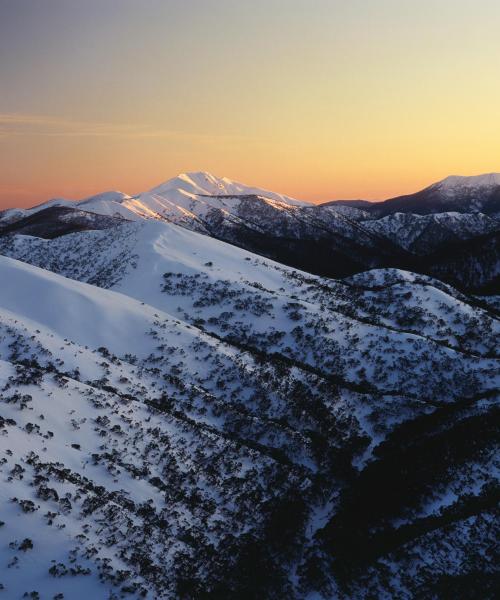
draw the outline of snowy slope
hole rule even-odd
[[[70,279],[63,278],[49,271],[40,269],[0,255],[0,265],[3,281],[9,281],[9,286],[3,286],[0,294],[2,308],[11,312],[25,322],[29,322],[33,326],[42,326],[62,338],[69,336],[73,342],[96,349],[101,346],[108,346],[115,353],[124,348],[135,346],[136,351],[142,346],[138,342],[140,335],[144,333],[155,319],[152,309],[148,312],[138,303],[128,297],[104,291],[97,294],[93,286],[82,285]]]
[[[410,597],[439,578],[456,573],[480,573],[486,590],[492,562],[485,550],[491,542],[491,504],[488,492],[495,479],[492,427],[498,384],[498,320],[464,296],[436,280],[397,270],[376,270],[345,282],[317,278],[167,222],[147,221],[44,240],[22,235],[3,240],[0,279],[13,284],[0,287],[0,501],[0,558],[6,566],[0,580],[12,598],[36,590],[43,599],[61,593],[70,598],[125,596],[161,599],[213,597],[328,598]],[[412,478],[412,496],[393,495],[395,482]],[[390,541],[394,526],[400,527],[404,545],[385,544],[372,531]],[[350,539],[368,554],[364,565],[351,556]],[[388,568],[401,575],[388,580],[383,576]],[[6,254],[60,274],[7,258]],[[453,548],[454,562],[442,560]],[[391,462],[392,446],[400,461]]]
[[[337,343],[348,349],[351,336],[343,340],[341,334],[343,321],[357,315],[361,302],[352,303],[353,290],[338,282],[325,282],[210,238],[168,223],[149,222],[141,224],[127,225],[110,230],[69,235],[50,241],[18,236],[0,248],[3,253],[55,271],[67,276],[115,290],[162,310],[189,320],[202,319],[205,328],[220,335],[232,327],[239,336],[254,336],[264,348],[270,331],[289,327],[293,306],[305,312],[313,322],[327,317],[329,321],[324,333],[307,342],[309,349],[305,353],[303,347],[294,351],[293,336],[289,333],[275,345],[281,351],[288,347],[291,355],[318,366],[319,356],[315,345]],[[445,333],[458,310],[458,319],[468,318],[468,310],[464,310],[463,297],[439,282],[424,277],[419,280],[432,287],[437,286],[445,290],[443,308],[433,306],[428,312],[420,311],[430,323],[438,309],[442,311],[445,325],[438,337],[453,346],[457,345],[456,337]],[[491,347],[497,325],[483,314],[480,320],[487,328],[463,340],[480,353]],[[357,323],[354,328],[362,339],[361,345],[368,344],[369,337],[386,334]],[[404,309],[410,311],[410,303],[417,307],[430,301],[418,285],[410,285],[411,291],[417,295]],[[395,301],[387,310],[396,311],[400,303]],[[405,373],[394,375],[401,386]],[[395,334],[394,340],[405,346],[405,341]],[[379,322],[375,315],[369,322]]]
[[[127,204],[132,201],[131,197],[119,191],[108,191],[82,200],[75,203],[76,207],[82,210],[107,216],[120,217],[129,220],[136,220],[142,218],[135,211],[128,208]]]

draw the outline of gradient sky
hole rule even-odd
[[[500,171],[500,1],[491,0],[0,0],[0,207],[27,206],[54,196],[78,198],[111,188],[137,194],[183,171],[203,170],[312,201],[345,198],[378,199],[414,191],[448,175]]]

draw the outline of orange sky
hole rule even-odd
[[[417,190],[448,175],[500,171],[500,3],[495,0],[374,0],[258,0],[248,3],[220,0],[120,0],[119,9],[116,0],[0,0],[0,207],[31,205],[54,196],[79,198],[108,189],[118,189],[131,194],[143,191],[181,172],[203,170],[312,201],[346,198],[380,199]]]

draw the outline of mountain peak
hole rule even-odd
[[[476,188],[500,186],[500,173],[488,173],[475,176],[461,176],[455,175],[449,176],[442,180],[436,183],[432,187],[442,189],[471,188]]]
[[[151,189],[150,192],[157,194],[161,194],[173,190],[177,190],[187,192],[195,195],[202,194],[212,195],[223,192],[224,186],[224,180],[219,178],[208,172],[201,171],[197,172],[185,172],[178,175]]]
[[[210,181],[214,182],[219,180],[222,181],[227,178],[220,178],[213,174],[207,171],[191,171],[182,173],[177,177],[182,178],[186,178],[195,181],[203,182],[204,181]]]
[[[131,198],[128,194],[115,190],[110,190],[90,196],[79,201],[78,204],[80,206],[90,203],[103,201],[112,202],[118,202],[120,203]]]
[[[166,198],[171,201],[175,201],[179,199],[179,195],[193,199],[197,199],[198,196],[236,196],[255,195],[293,205],[300,205],[304,206],[309,204],[275,192],[237,182],[226,177],[219,177],[205,171],[197,172],[185,172],[151,189],[148,194],[158,195]]]

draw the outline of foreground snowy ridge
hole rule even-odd
[[[490,548],[496,535],[494,518],[498,465],[495,450],[495,419],[498,403],[498,320],[485,305],[436,280],[396,269],[373,270],[340,282],[313,276],[175,225],[154,220],[64,236],[51,240],[15,235],[4,242],[0,251],[24,262],[0,255],[0,278],[12,285],[0,287],[0,550],[1,582],[9,598],[37,592],[42,599],[64,594],[64,598],[312,598],[431,597],[481,585],[485,598],[493,597],[495,564]]]

